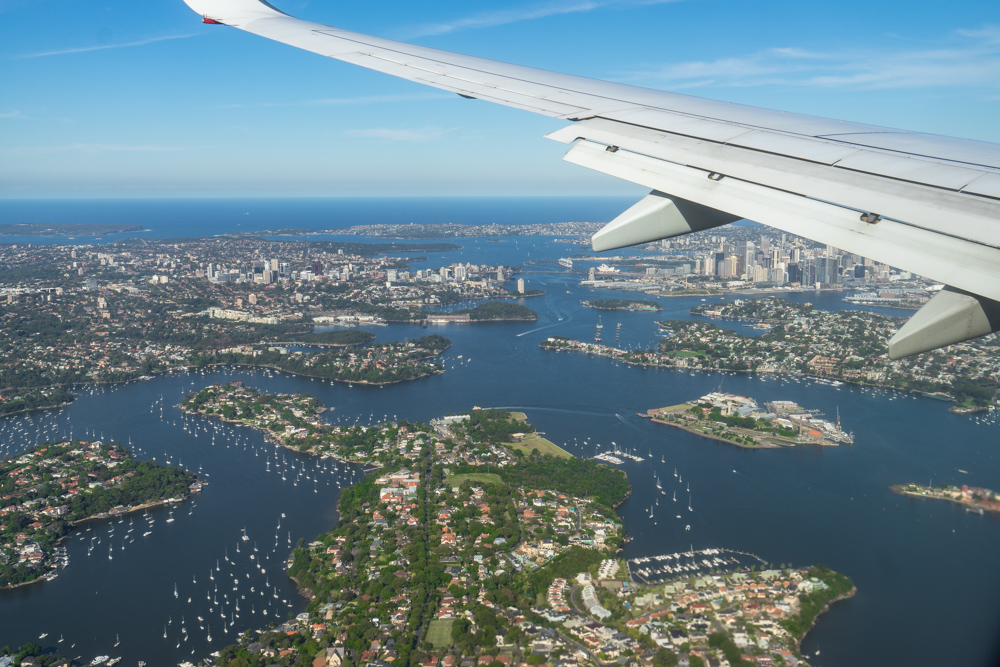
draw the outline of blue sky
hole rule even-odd
[[[181,0],[0,0],[0,198],[107,197],[433,195],[580,195],[641,193],[635,186],[562,162],[565,146],[541,138],[564,122],[448,94],[320,57],[222,26],[204,26]],[[343,28],[506,61],[718,99],[894,127],[1000,142],[1000,4],[996,0],[968,2],[671,0],[529,0],[461,2],[274,0],[274,5],[297,16]]]

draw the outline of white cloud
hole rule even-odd
[[[441,35],[469,29],[489,28],[518,22],[541,19],[552,16],[593,11],[604,8],[623,8],[676,2],[681,0],[566,0],[513,8],[483,12],[444,23],[428,24],[416,27],[406,33],[406,38],[411,39],[419,37]]]
[[[72,48],[60,50],[35,53],[17,56],[17,59],[30,59],[44,57],[83,53],[104,50],[136,47],[169,40],[183,39],[196,36],[193,32],[192,34],[171,35],[167,36],[149,38],[126,43],[102,45],[96,46]]]
[[[22,112],[18,110],[6,112],[0,112],[0,119],[23,119],[27,118]]]
[[[969,38],[984,41],[991,44],[1000,44],[1000,26],[996,25],[986,25],[981,28],[973,30],[960,30],[956,31],[958,35]]]
[[[419,143],[431,141],[444,135],[448,130],[428,127],[419,129],[389,128],[381,128],[359,129],[345,131],[345,136],[364,138],[375,138],[398,142]]]
[[[817,52],[794,48],[773,48],[749,54],[708,61],[697,61],[648,66],[622,75],[628,81],[653,83],[675,89],[705,86],[733,87],[771,85],[811,86],[832,88],[875,89],[913,87],[960,86],[1000,87],[1000,28],[989,26],[983,29],[956,31],[957,43],[953,40],[948,48],[896,51],[883,47],[850,48],[839,52]]]
[[[453,95],[438,93],[423,93],[419,94],[385,95],[379,96],[364,96],[345,98],[332,98],[287,102],[267,102],[224,105],[217,108],[269,108],[343,106],[363,105],[433,100],[452,99]]]

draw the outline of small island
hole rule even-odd
[[[654,422],[676,427],[703,437],[719,440],[745,448],[769,448],[807,444],[828,445],[853,444],[853,435],[842,430],[839,420],[835,423],[820,418],[815,410],[808,410],[791,401],[780,400],[767,403],[762,409],[753,398],[725,393],[713,392],[688,403],[648,411],[638,416],[649,418]]]
[[[657,311],[662,310],[662,306],[658,303],[654,301],[644,300],[618,299],[604,299],[602,300],[592,300],[580,302],[583,306],[601,310],[624,311]]]
[[[944,485],[937,487],[923,486],[911,483],[903,485],[894,485],[889,488],[896,494],[950,501],[964,506],[968,511],[981,514],[987,511],[1000,513],[1000,494],[988,489],[971,487],[964,485],[960,487]]]
[[[100,441],[61,441],[39,445],[18,456],[9,458],[0,464],[0,587],[10,587],[55,577],[58,567],[67,563],[65,552],[56,546],[78,523],[91,519],[111,517],[165,503],[180,502],[201,489],[201,484],[193,473],[147,461],[134,461],[130,451],[120,444],[107,444]]]

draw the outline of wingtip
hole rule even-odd
[[[289,16],[264,0],[183,0],[194,12],[217,23],[227,23],[234,19],[261,18],[267,17],[284,16]]]

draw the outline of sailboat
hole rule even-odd
[[[179,594],[178,592],[176,583],[175,582],[175,587],[174,594],[175,598],[179,598]]]

